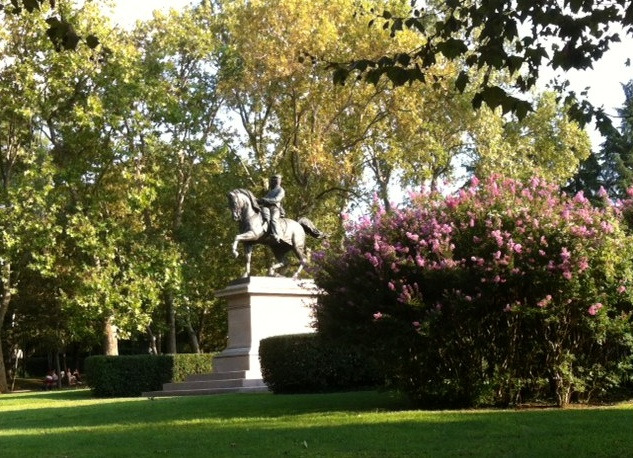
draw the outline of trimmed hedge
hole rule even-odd
[[[85,375],[87,384],[91,387],[93,394],[98,397],[130,397],[139,396],[144,392],[161,390],[164,383],[177,382],[183,381],[188,374],[211,372],[213,354],[170,354],[166,355],[140,355],[118,356],[92,356],[85,359]]]
[[[275,393],[309,393],[341,391],[380,386],[381,380],[375,362],[371,359],[365,357],[354,348],[348,346],[344,347],[323,339],[317,334],[311,333],[269,337],[260,342],[259,353],[263,378],[268,387]]]

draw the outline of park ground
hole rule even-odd
[[[391,393],[374,391],[303,395],[241,394],[168,398],[131,398],[95,399],[87,388],[50,391],[28,391],[0,396],[0,454],[3,458],[39,456],[56,457],[118,457],[181,456],[192,457],[245,456],[331,456],[354,457],[442,456],[493,457],[633,457],[633,401],[601,406],[586,406],[561,409],[542,407],[502,410],[423,411],[414,409],[402,398]]]

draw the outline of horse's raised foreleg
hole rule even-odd
[[[261,235],[252,230],[247,232],[243,233],[236,236],[232,245],[232,252],[236,258],[239,256],[238,247],[239,242],[249,242],[256,241]]]

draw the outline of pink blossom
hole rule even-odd
[[[544,307],[550,303],[552,299],[552,296],[548,294],[549,295],[546,295],[544,299],[543,299],[537,303],[537,306],[542,307],[540,308]]]
[[[415,328],[419,328],[421,326],[420,322],[416,321],[412,322],[412,324]]]
[[[522,251],[522,245],[517,243],[518,244],[514,244],[513,249],[516,253],[521,253]]]
[[[593,316],[595,316],[597,313],[603,306],[602,304],[598,302],[591,305],[588,309],[588,313]]]
[[[389,281],[388,283],[388,287],[391,291],[395,291],[396,287],[395,289],[395,283],[394,285],[393,281]]]
[[[584,257],[579,261],[578,267],[580,272],[582,272],[588,269],[589,268],[589,264],[587,259],[588,258]]]
[[[617,292],[621,294],[625,292],[626,292],[626,287],[624,285],[620,285],[617,289]]]
[[[608,196],[608,194],[604,187],[602,186],[600,186],[600,187],[597,194],[600,198],[604,198]]]
[[[373,316],[375,320],[379,320],[383,318],[383,314],[381,312],[377,312],[373,314]]]
[[[564,271],[562,275],[565,279],[570,280],[572,279],[572,273],[569,271]]]
[[[578,203],[586,203],[587,201],[582,190],[581,189],[574,197],[574,201]]]
[[[562,260],[564,261],[568,260],[571,256],[571,254],[566,247],[563,247],[560,254]]]
[[[613,232],[613,227],[610,223],[606,221],[602,221],[600,224],[601,227],[604,232],[608,234]]]

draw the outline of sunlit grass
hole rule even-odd
[[[231,456],[521,456],[584,456],[633,457],[633,402],[602,408],[568,409],[433,411],[412,410],[403,399],[386,393],[364,392],[317,395],[278,396],[267,394],[253,394],[175,398],[92,399],[88,390],[74,390],[0,396],[0,456],[93,457],[140,457],[162,455],[194,457]]]

